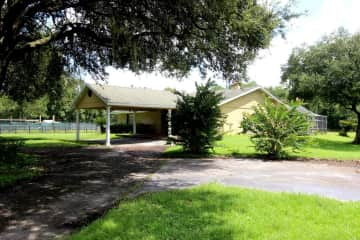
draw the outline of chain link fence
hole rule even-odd
[[[9,122],[7,123],[0,123],[0,134],[5,133],[51,133],[49,132],[58,133],[63,133],[72,132],[76,131],[76,123],[71,122],[71,123],[43,123],[21,122]],[[93,123],[80,123],[80,131],[85,132],[92,132],[101,131],[97,124]]]

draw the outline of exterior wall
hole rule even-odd
[[[240,124],[245,114],[250,114],[254,112],[253,108],[259,104],[263,104],[265,100],[265,94],[260,89],[249,94],[239,98],[220,106],[222,113],[226,116],[225,122],[223,128],[223,132],[231,134],[236,134],[241,132]]]
[[[127,124],[127,115],[126,113],[122,113],[120,114],[116,114],[116,123],[121,124]]]
[[[148,111],[144,112],[137,112],[136,115],[136,123],[139,124],[143,124],[152,125],[155,131],[155,133],[160,134],[161,132],[162,127],[161,124],[161,111]],[[121,124],[126,124],[127,118],[126,114],[118,114],[117,117],[117,122]],[[132,124],[132,113],[130,113],[129,124]]]
[[[89,96],[86,90],[86,93],[79,102],[78,104],[78,108],[84,108],[82,109],[91,108],[104,108],[106,107],[104,103],[93,93]]]

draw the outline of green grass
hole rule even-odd
[[[290,157],[326,159],[337,160],[360,160],[360,145],[355,145],[351,144],[354,137],[353,133],[348,137],[341,137],[335,132],[330,132],[328,133],[315,135],[309,138],[309,142],[301,152],[297,153],[291,153]],[[217,142],[215,146],[214,151],[209,153],[209,156],[241,157],[259,157],[255,150],[254,146],[248,135],[242,135],[231,135],[225,136],[222,140]],[[164,155],[168,157],[196,157],[182,152],[182,148],[179,146],[173,146],[175,147],[168,148]]]
[[[35,157],[27,154],[18,153],[18,158],[16,162],[10,163],[0,163],[0,188],[6,187],[12,185],[17,182],[21,180],[30,179],[36,176],[38,176],[43,172],[43,168],[38,165],[39,160]]]
[[[105,139],[105,134],[103,134],[96,132],[81,133],[80,136],[81,141],[75,141],[76,136],[74,131],[69,133],[29,133],[5,134],[1,134],[0,137],[6,139],[16,139],[25,141],[25,147],[65,147],[84,146],[96,143],[96,141]],[[112,139],[120,137],[115,134],[111,134]]]
[[[231,240],[280,239],[284,240],[303,239],[321,240],[326,239],[360,239],[360,203],[346,203],[313,196],[295,194],[275,193],[231,187],[225,187],[215,184],[211,184],[188,189],[147,194],[136,199],[123,202],[116,208],[110,211],[103,217],[84,228],[79,232],[69,237],[68,240],[110,239],[115,240],[160,240],[164,239],[191,240],[195,239],[200,240],[204,239]]]

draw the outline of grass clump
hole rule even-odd
[[[103,239],[115,239],[119,240],[126,239],[149,240],[176,239],[180,240],[207,239],[229,240],[234,239],[307,239],[360,239],[360,203],[345,203],[313,196],[297,194],[273,193],[211,184],[188,189],[147,194],[136,199],[124,202],[103,217],[68,238],[68,240]]]

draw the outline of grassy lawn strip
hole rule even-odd
[[[311,158],[341,160],[360,160],[360,145],[356,145],[350,144],[354,136],[353,132],[349,137],[341,137],[335,132],[330,132],[326,134],[321,134],[310,137],[309,142],[302,152],[296,153],[292,153],[290,157]],[[217,142],[213,152],[210,153],[210,156],[240,157],[259,157],[248,135],[226,135],[222,140]],[[173,146],[175,147],[168,148],[164,155],[167,157],[196,157],[182,152],[181,146]]]
[[[69,237],[68,240],[111,239],[135,239],[139,240],[184,239],[222,239],[226,240],[235,239],[313,239],[360,239],[360,203],[345,203],[313,196],[296,194],[274,193],[211,184],[188,189],[147,194],[134,200],[129,200],[120,204],[118,208],[112,210],[102,218],[94,222],[77,233]]]
[[[105,134],[103,134],[96,132],[81,133],[79,142],[75,141],[76,134],[74,131],[69,133],[27,133],[5,134],[1,134],[0,137],[6,139],[16,139],[25,141],[25,147],[69,147],[82,146],[86,146],[90,144],[94,144],[94,141],[103,140],[105,139]],[[119,137],[115,134],[110,134],[112,139]]]
[[[18,153],[19,157],[19,158],[16,163],[1,163],[0,161],[0,188],[6,187],[13,184],[18,181],[28,179],[30,179],[41,174],[43,170],[38,164],[38,159],[34,156],[33,156],[26,154]]]

